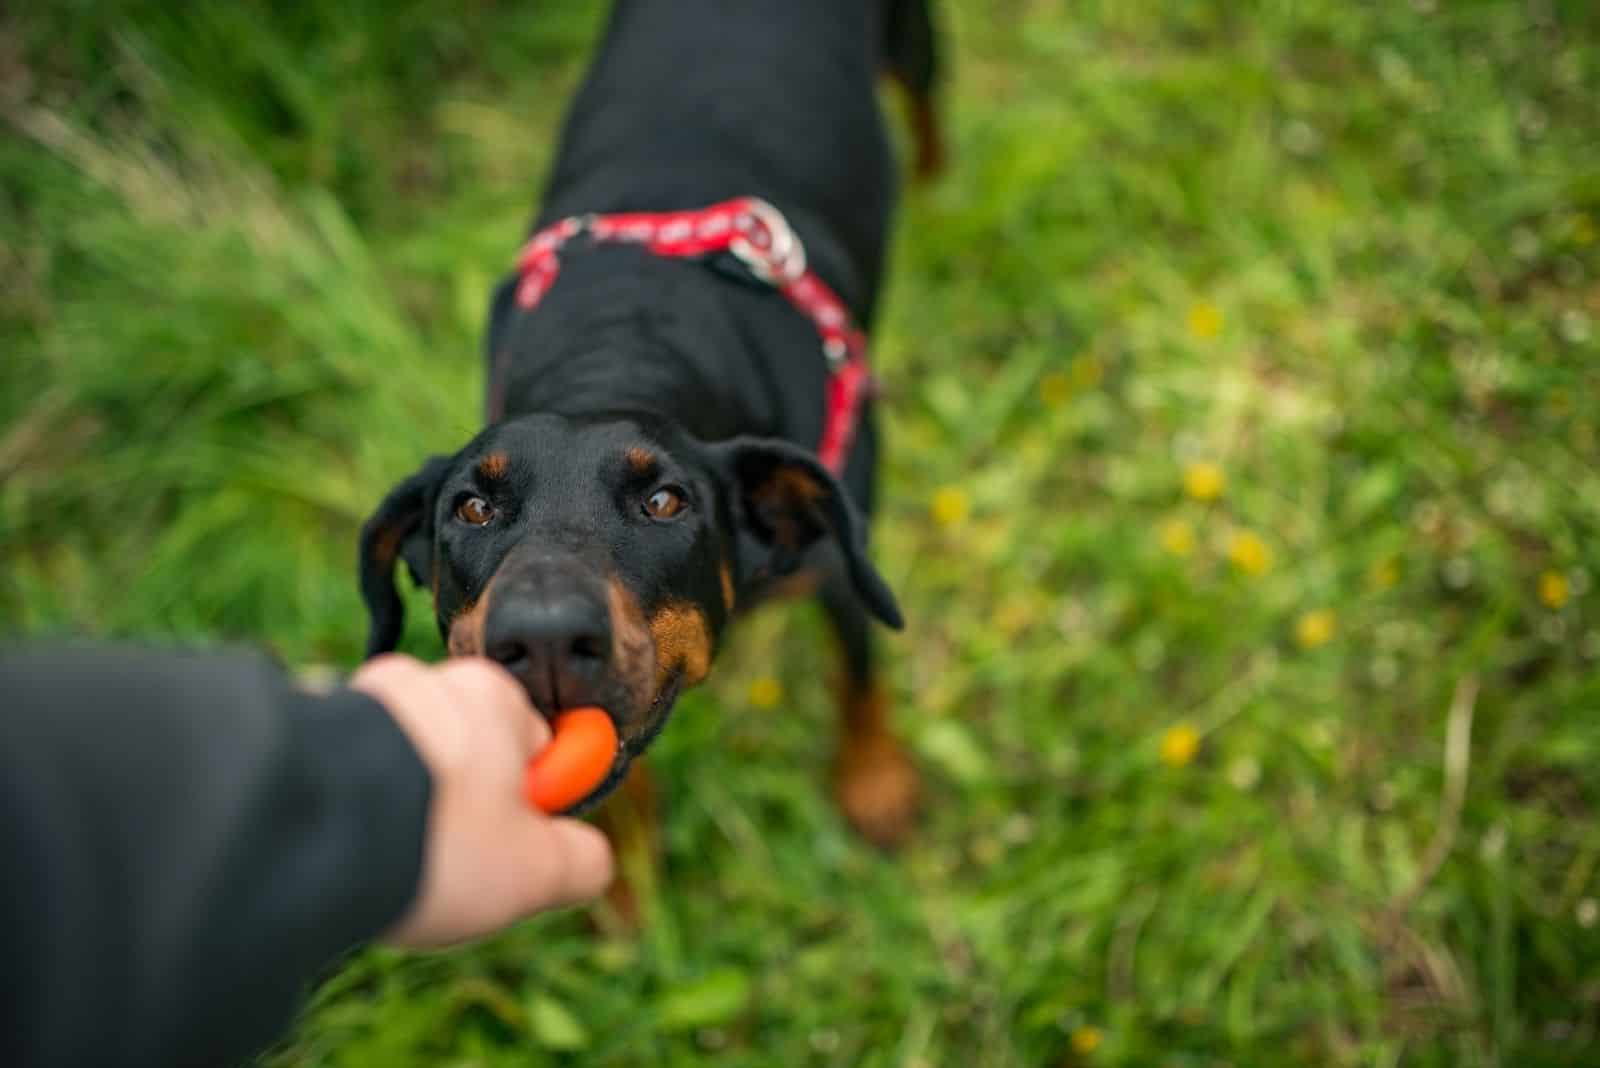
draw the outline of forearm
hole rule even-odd
[[[259,657],[81,650],[16,655],[0,663],[1,848],[12,861],[0,923],[8,957],[8,1039],[51,1063],[212,1064],[238,1058],[270,1039],[288,1018],[305,980],[346,948],[383,930],[399,917],[417,889],[430,780],[409,742],[377,702],[347,690],[323,699],[300,694]]]

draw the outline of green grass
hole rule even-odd
[[[1139,4],[948,2],[954,168],[938,185],[908,194],[875,358],[890,386],[885,504],[875,544],[912,624],[887,644],[899,718],[933,780],[924,832],[901,857],[880,858],[849,835],[821,789],[831,744],[820,624],[805,607],[752,620],[656,747],[669,795],[666,868],[639,938],[596,939],[579,916],[545,917],[476,948],[430,957],[370,951],[332,977],[270,1065],[1442,1065],[1595,1064],[1600,1039],[1600,423],[1600,10],[1585,2]],[[382,488],[477,426],[483,307],[526,221],[600,12],[588,5],[411,3],[261,7],[46,4],[8,17],[0,53],[0,616],[21,631],[262,642],[296,665],[352,665],[365,626],[352,575],[354,531]],[[1214,462],[1225,483],[1213,501],[1185,495],[1186,470]],[[756,707],[750,684],[771,674],[783,685],[780,711]],[[413,610],[407,648],[438,655],[425,613]],[[1467,744],[1447,773],[1446,733]]]

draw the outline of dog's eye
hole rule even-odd
[[[679,515],[686,506],[684,491],[678,487],[669,485],[657,489],[647,498],[643,509],[646,515],[657,520],[670,520]]]
[[[463,499],[457,506],[455,513],[458,518],[467,523],[477,526],[482,526],[486,524],[494,517],[495,511],[492,505],[480,497],[474,496]]]

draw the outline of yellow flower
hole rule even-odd
[[[1215,305],[1205,301],[1199,301],[1190,306],[1187,316],[1187,326],[1190,333],[1195,337],[1202,340],[1208,340],[1216,337],[1221,331],[1223,324],[1222,312]]]
[[[1073,1050],[1080,1056],[1088,1056],[1092,1054],[1099,1048],[1103,1041],[1103,1033],[1100,1029],[1093,1026],[1086,1025],[1077,1028],[1073,1031],[1070,1039]]]
[[[970,511],[970,500],[968,494],[958,487],[946,486],[936,491],[932,499],[931,509],[934,520],[941,526],[948,527],[958,525],[966,519]]]
[[[1538,577],[1538,597],[1551,610],[1560,610],[1567,602],[1570,595],[1570,586],[1567,578],[1559,572],[1552,570],[1547,570]]]
[[[1163,731],[1160,741],[1160,758],[1162,763],[1172,768],[1181,768],[1189,764],[1196,754],[1200,743],[1200,734],[1190,723],[1180,722]]]
[[[1159,541],[1162,549],[1168,554],[1178,557],[1186,557],[1192,554],[1196,540],[1192,527],[1186,520],[1179,518],[1171,518],[1162,523],[1159,533]]]
[[[1192,462],[1183,471],[1183,484],[1185,492],[1192,498],[1199,501],[1212,501],[1220,497],[1225,488],[1226,481],[1224,473],[1218,464],[1206,461]]]
[[[1052,371],[1042,376],[1038,385],[1040,400],[1046,407],[1054,409],[1062,407],[1070,398],[1072,390],[1072,383],[1066,372]]]
[[[1303,649],[1313,649],[1326,644],[1333,638],[1336,628],[1336,617],[1333,611],[1325,608],[1303,612],[1299,617],[1295,626],[1295,636],[1298,643]]]
[[[1368,584],[1372,589],[1381,591],[1393,588],[1400,580],[1400,569],[1398,560],[1392,557],[1388,557],[1376,562],[1369,571],[1368,578]]]
[[[1238,531],[1233,534],[1228,545],[1228,555],[1230,560],[1237,569],[1244,574],[1253,577],[1258,577],[1266,573],[1272,566],[1272,558],[1271,549],[1261,537],[1249,531]]]
[[[783,697],[783,690],[780,682],[775,678],[768,676],[757,677],[750,683],[747,695],[749,703],[758,709],[769,710],[777,707]]]

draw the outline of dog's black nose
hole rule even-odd
[[[522,681],[535,705],[548,716],[561,709],[601,703],[600,688],[611,657],[611,632],[608,607],[599,597],[577,590],[526,592],[514,588],[496,591],[485,624],[485,650],[488,656],[499,662]]]

